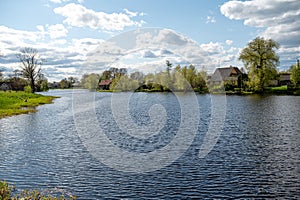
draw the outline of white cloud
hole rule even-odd
[[[5,49],[5,48],[16,47],[24,46],[24,45],[29,43],[33,43],[42,38],[43,38],[44,34],[41,32],[34,32],[18,30],[9,28],[9,27],[4,26],[0,26],[0,39],[1,47]]]
[[[139,13],[135,13],[125,10],[125,13],[112,13],[110,14],[102,12],[97,12],[93,10],[85,8],[84,6],[77,4],[71,3],[62,7],[54,8],[54,12],[63,16],[67,18],[64,21],[66,24],[77,27],[83,27],[87,26],[93,29],[100,29],[110,31],[122,31],[125,27],[134,26],[140,26],[144,23],[141,21],[136,21],[132,19],[132,18]]]
[[[67,76],[78,75],[75,71],[77,70],[86,63],[86,56],[89,52],[97,47],[104,40],[90,38],[74,39],[69,41],[65,38],[57,37],[59,36],[63,36],[64,31],[60,32],[59,30],[65,30],[59,25],[47,25],[45,26],[37,25],[37,31],[25,31],[13,29],[5,26],[0,26],[0,43],[2,56],[0,59],[0,67],[9,70],[10,72],[19,67],[19,62],[16,55],[22,47],[31,47],[37,49],[41,57],[46,61],[42,67],[42,71],[50,81],[58,81]],[[51,31],[55,31],[55,30],[61,33],[51,33]]]
[[[223,4],[220,9],[222,14],[231,19],[240,20],[244,20],[245,25],[259,28],[264,29],[258,34],[266,38],[271,38],[279,42],[286,51],[289,48],[299,47],[300,41],[300,0],[253,0],[251,1],[230,1]],[[298,51],[294,51],[294,56],[299,56],[299,48]],[[285,52],[281,52],[280,56],[284,56]]]
[[[179,64],[184,65],[188,63],[193,64],[201,69],[204,65],[210,73],[221,63],[228,63],[233,60],[237,50],[232,47],[228,50],[225,50],[221,43],[211,43],[199,45],[192,40],[172,30],[166,29],[141,29],[116,36],[107,41],[99,39],[87,38],[75,39],[69,40],[63,37],[55,37],[50,40],[51,35],[50,30],[63,29],[61,26],[51,25],[42,26],[38,25],[36,31],[24,31],[12,29],[4,26],[0,26],[0,46],[4,48],[0,52],[5,56],[0,59],[0,66],[13,71],[18,65],[18,61],[15,56],[21,47],[27,46],[37,48],[42,58],[46,60],[42,68],[43,72],[50,81],[58,81],[67,76],[75,76],[79,77],[85,72],[90,73],[94,72],[99,73],[110,66],[127,67],[130,69],[140,69],[146,72],[157,72],[165,69],[165,61],[169,60],[175,65]]]
[[[104,68],[112,65],[126,67],[133,69],[140,69],[144,72],[157,72],[164,69],[166,60],[170,60],[175,65],[179,64],[184,65],[189,63],[194,65],[200,69],[204,66],[210,73],[213,72],[216,67],[234,65],[239,66],[236,56],[239,49],[231,46],[227,50],[221,43],[213,42],[199,45],[194,41],[172,30],[166,29],[150,29],[141,29],[116,36],[106,42],[101,43],[99,47],[95,51],[90,53],[87,58],[91,66],[95,66]],[[119,42],[121,41],[126,41],[126,43]],[[132,58],[134,54],[134,59]]]
[[[227,45],[232,45],[233,43],[233,41],[231,40],[227,40],[225,41]]]
[[[202,47],[204,51],[211,55],[216,54],[220,54],[224,52],[224,50],[223,46],[219,43],[209,42],[211,43],[203,44],[199,45],[201,46],[201,49]]]
[[[68,32],[68,30],[63,26],[65,25],[60,24],[57,24],[53,25],[48,25],[46,26],[51,39],[61,38],[62,37],[66,37]]]
[[[138,12],[132,12],[127,9],[124,9],[125,12],[128,16],[132,17],[136,17],[138,14]]]

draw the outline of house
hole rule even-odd
[[[241,85],[241,80],[242,72],[236,67],[235,67],[229,66],[231,67],[221,68],[217,68],[213,74],[212,74],[210,79],[209,81],[209,85],[213,86],[215,85],[228,84],[233,86],[240,87]]]
[[[6,91],[7,90],[12,90],[12,84],[9,82],[0,82],[0,90]]]
[[[99,89],[102,90],[109,90],[110,88],[110,86],[112,82],[112,80],[101,80],[99,84]]]
[[[282,73],[281,75],[280,73],[279,81],[279,85],[282,85],[280,86],[285,85],[291,85],[292,84],[291,79],[291,74],[289,73]]]

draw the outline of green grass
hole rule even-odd
[[[35,107],[39,105],[51,103],[55,97],[51,96],[45,96],[38,94],[27,93],[19,91],[18,92],[14,91],[10,91],[4,92],[5,91],[0,91],[0,118],[6,117],[19,114],[23,114],[27,113],[34,112],[36,111]]]
[[[287,85],[282,85],[284,86],[272,87],[266,88],[269,89],[271,91],[287,91],[288,87],[287,89]]]

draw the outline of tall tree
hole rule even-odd
[[[262,37],[256,37],[253,41],[249,42],[247,46],[242,51],[239,56],[239,60],[242,60],[246,68],[249,72],[249,86],[256,91],[263,91],[265,86],[269,85],[269,82],[277,72],[276,68],[279,64],[279,57],[275,51],[279,48],[279,44],[275,41],[271,39],[265,39]]]
[[[32,93],[36,92],[35,91],[35,82],[38,77],[39,74],[41,69],[42,61],[39,56],[38,53],[37,49],[26,47],[21,49],[19,54],[17,56],[21,63],[21,69],[23,76],[29,80]]]
[[[296,86],[300,81],[300,67],[299,60],[297,60],[297,64],[294,64],[291,68],[291,79],[292,83]]]
[[[166,60],[166,64],[167,66],[166,71],[168,75],[169,76],[170,76],[170,72],[172,69],[172,62],[171,64],[169,60]]]
[[[195,87],[196,77],[196,70],[195,66],[191,65],[187,68],[186,74],[186,78],[189,83],[193,88]]]
[[[163,79],[165,79],[166,83],[164,83],[166,85],[162,85],[166,88],[164,90],[172,89],[173,87],[173,80],[171,78],[172,63],[168,60],[166,60],[166,64],[167,66],[166,70],[167,76],[164,78],[164,73],[160,74],[159,73],[160,79],[161,79],[164,81]]]

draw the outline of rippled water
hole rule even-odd
[[[11,183],[16,183],[18,189],[25,189],[36,188],[41,190],[58,187],[64,189],[76,195],[80,199],[96,199],[113,198],[138,199],[142,198],[151,199],[183,198],[218,199],[230,198],[263,199],[267,198],[300,199],[300,106],[300,97],[294,96],[227,96],[226,117],[222,132],[212,151],[205,158],[199,158],[199,150],[209,127],[212,115],[211,111],[212,105],[210,95],[197,95],[200,111],[200,118],[197,132],[190,147],[183,155],[170,165],[156,171],[143,173],[129,173],[116,170],[103,164],[90,153],[88,148],[78,133],[73,114],[72,91],[68,90],[54,90],[47,94],[62,96],[51,104],[38,107],[38,112],[27,115],[20,115],[0,120],[0,179],[4,179]],[[179,128],[181,111],[175,95],[167,93],[137,93],[132,96],[129,103],[131,118],[138,125],[147,125],[150,119],[149,111],[153,105],[158,104],[165,108],[165,118],[167,122],[158,134],[151,135],[148,139],[136,138],[123,132],[117,125],[111,110],[111,93],[95,93],[95,105],[94,110],[100,125],[107,133],[107,137],[117,146],[136,153],[147,153],[165,146],[176,137],[176,132]]]

